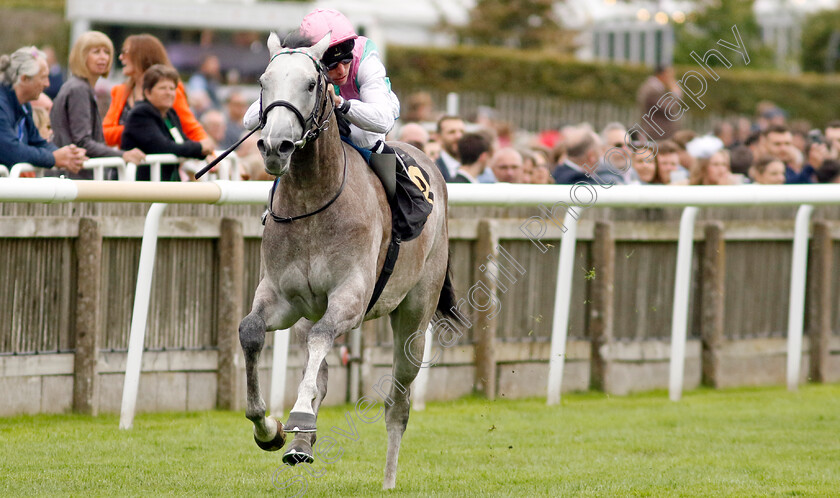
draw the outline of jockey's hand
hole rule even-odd
[[[343,100],[341,97],[335,94],[334,85],[330,84],[329,86],[328,84],[328,92],[329,94],[332,98],[334,102],[335,107],[339,107],[342,104]]]

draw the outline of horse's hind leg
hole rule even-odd
[[[247,397],[246,417],[254,423],[254,435],[256,443],[261,449],[268,451],[276,451],[282,448],[285,443],[285,436],[282,424],[273,417],[265,417],[266,407],[260,391],[258,375],[258,368],[259,358],[265,342],[266,324],[260,313],[253,311],[240,322],[239,331],[240,343],[244,353],[246,365]]]
[[[424,349],[425,330],[434,312],[436,299],[416,299],[426,293],[415,287],[403,302],[391,315],[391,322],[394,335],[394,362],[389,399],[385,400],[386,407],[385,416],[388,440],[383,489],[395,488],[397,466],[401,440],[407,426],[410,411],[409,388],[419,371]],[[412,337],[419,330],[420,334]]]

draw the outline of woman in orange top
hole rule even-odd
[[[142,88],[143,75],[148,68],[155,64],[172,65],[162,43],[151,34],[130,35],[125,41],[119,58],[124,67],[123,72],[128,78],[126,83],[114,86],[111,91],[111,103],[103,122],[104,139],[108,145],[120,145],[125,122],[129,113],[136,103],[144,100]],[[173,108],[178,116],[186,137],[193,141],[200,142],[208,148],[215,147],[214,143],[197,120],[189,107],[183,84],[179,82],[176,91],[176,96]]]

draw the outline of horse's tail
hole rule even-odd
[[[438,313],[444,317],[458,319],[454,310],[457,309],[457,302],[451,274],[451,252],[448,255],[445,279],[440,294],[436,310]]]

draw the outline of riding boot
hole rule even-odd
[[[373,152],[370,159],[370,165],[382,182],[388,201],[392,202],[396,193],[396,176],[397,160],[395,152],[389,147],[385,146],[388,150],[377,153]]]
[[[394,187],[393,194],[389,194],[389,202],[391,207],[393,227],[394,232],[400,235],[402,241],[409,241],[419,235],[432,208],[431,194],[426,192],[427,188],[421,190],[420,185],[429,186],[429,180],[415,164],[412,168],[416,175],[423,176],[422,180],[413,178],[405,161],[411,159],[404,155],[397,156],[397,151],[381,141],[372,149],[371,164],[376,170],[378,163],[388,175],[388,179]],[[380,173],[380,179],[385,177]],[[383,178],[383,184],[387,183]]]

